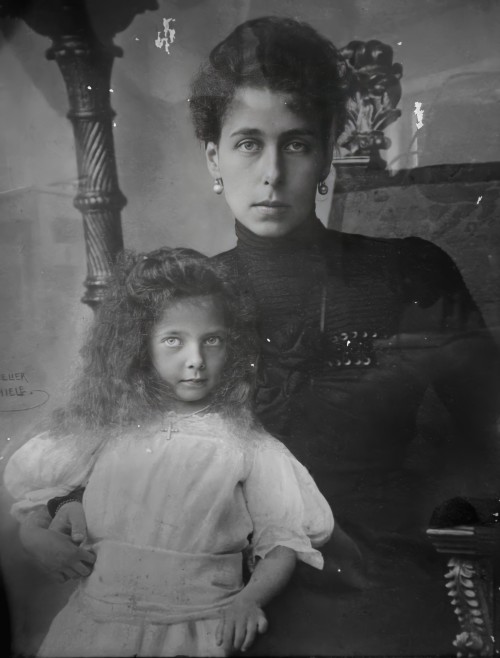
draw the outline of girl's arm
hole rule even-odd
[[[225,609],[220,623],[217,630],[217,641],[228,653],[234,650],[244,651],[250,647],[258,633],[264,633],[267,629],[268,623],[262,608],[286,585],[292,574],[296,563],[296,553],[292,549],[282,546],[277,546],[267,554],[265,558],[259,560],[246,587],[236,596],[232,604]]]
[[[324,566],[321,571],[306,564],[300,562],[300,579],[312,587],[327,588],[333,587],[343,589],[363,589],[367,584],[364,561],[361,551],[351,537],[347,535],[336,520],[332,535],[328,542],[321,547],[324,559]]]

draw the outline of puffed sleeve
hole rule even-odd
[[[20,522],[29,511],[45,506],[49,499],[66,494],[87,481],[97,454],[97,447],[90,442],[86,444],[75,436],[55,437],[45,431],[28,441],[12,455],[7,464],[4,473],[5,488],[16,501],[10,511]]]
[[[274,547],[283,546],[293,549],[301,561],[319,569],[323,569],[323,557],[317,549],[329,539],[333,531],[334,519],[329,505],[318,489],[309,473],[280,442],[267,435],[262,435],[257,440],[250,471],[243,485],[246,502],[253,524],[252,548],[254,556],[264,558]]]

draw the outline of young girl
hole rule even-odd
[[[208,259],[188,249],[161,249],[144,256],[127,254],[117,269],[115,280],[99,311],[83,352],[83,369],[66,409],[55,416],[51,428],[29,441],[11,457],[5,472],[6,486],[16,500],[12,512],[22,520],[53,497],[64,495],[79,486],[86,486],[83,502],[88,524],[89,547],[97,557],[90,577],[82,579],[66,606],[55,618],[39,651],[40,656],[224,656],[238,649],[245,650],[268,625],[262,608],[289,580],[297,558],[321,570],[324,561],[316,548],[331,536],[334,522],[329,507],[304,467],[281,444],[258,427],[249,409],[255,363],[253,334],[237,296],[221,279]],[[243,581],[243,555],[249,548],[255,565],[247,584]]]

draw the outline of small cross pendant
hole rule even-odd
[[[167,434],[166,440],[169,441],[171,440],[172,436],[173,433],[177,433],[179,430],[173,427],[173,423],[171,422],[170,421],[168,428],[164,428],[160,431],[168,433]]]

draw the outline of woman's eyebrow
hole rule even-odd
[[[241,135],[248,136],[261,135],[262,133],[261,129],[243,127],[236,130],[230,134],[230,137]]]
[[[299,128],[297,129],[291,129],[286,131],[281,134],[282,137],[295,136],[308,136],[317,137],[318,131],[312,129],[304,128]]]
[[[305,136],[318,137],[318,131],[312,129],[304,128],[294,128],[281,133],[280,136],[282,138],[286,138],[292,136]],[[229,137],[240,136],[259,136],[263,134],[262,130],[255,128],[240,128],[231,133]]]

